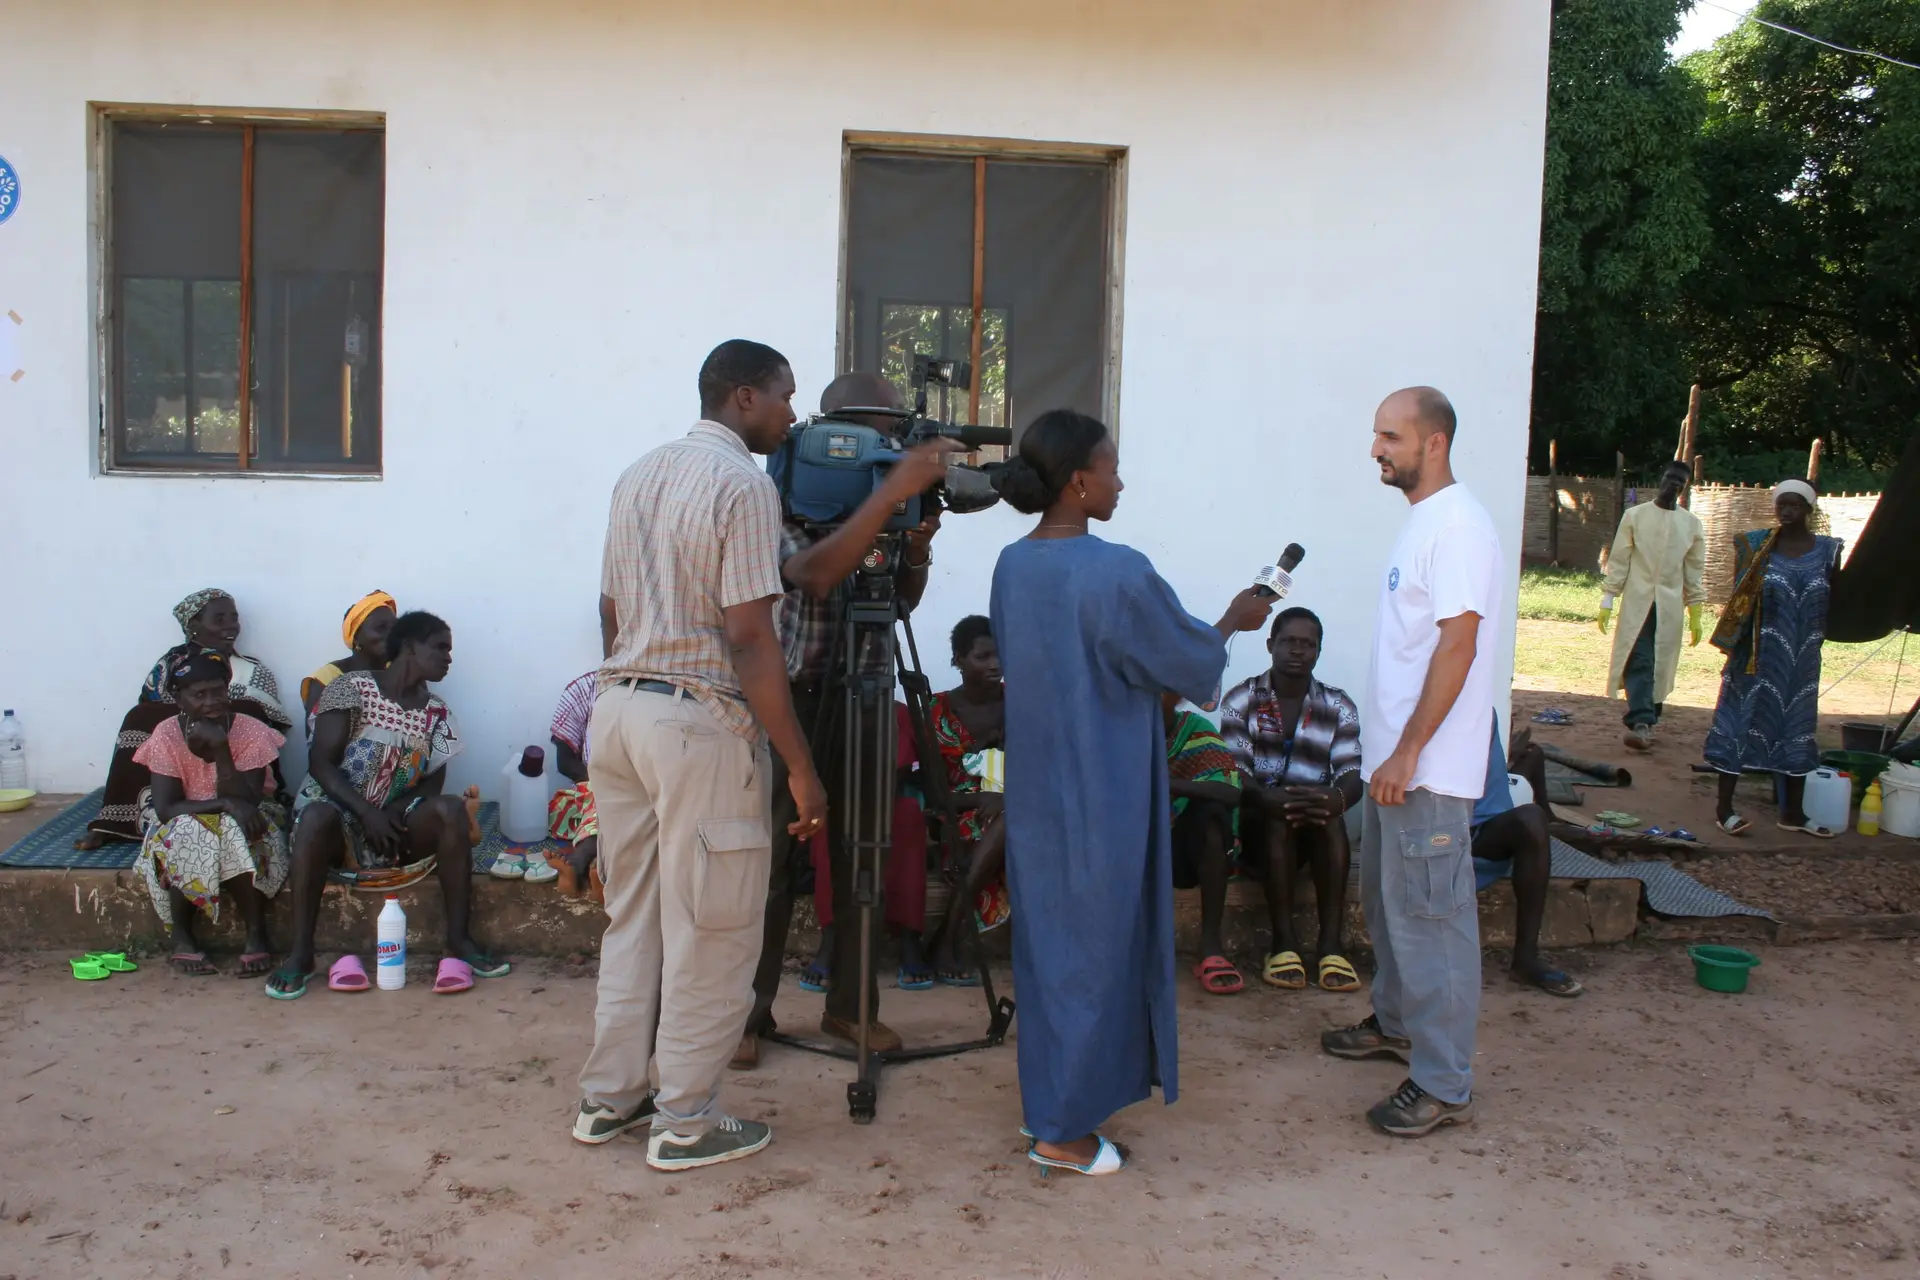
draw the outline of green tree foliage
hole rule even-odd
[[[1830,48],[1749,22],[1685,64],[1707,93],[1708,109],[1696,154],[1712,231],[1711,247],[1687,283],[1682,314],[1690,363],[1711,394],[1703,443],[1712,475],[1714,456],[1804,449],[1814,436],[1826,438],[1832,464],[1857,468],[1890,465],[1920,423],[1920,72]],[[1836,42],[1920,63],[1920,3],[1915,0],[1761,0],[1754,15]]]
[[[1709,230],[1692,153],[1705,110],[1701,87],[1670,59],[1666,48],[1677,32],[1683,0],[1563,0],[1553,18],[1533,405],[1533,462],[1542,467],[1548,439],[1559,439],[1563,469],[1599,467],[1609,471],[1617,448],[1639,467],[1671,453],[1685,408],[1689,373],[1676,308],[1682,284],[1708,249]]]

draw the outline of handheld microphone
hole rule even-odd
[[[1264,568],[1256,576],[1252,589],[1262,597],[1283,598],[1289,594],[1292,583],[1291,571],[1297,567],[1304,558],[1304,549],[1297,543],[1290,543],[1284,549],[1277,565]]]
[[[1281,599],[1289,594],[1292,583],[1291,571],[1304,559],[1304,549],[1297,543],[1290,543],[1283,549],[1278,565],[1264,568],[1257,574],[1250,590],[1264,598]],[[1216,683],[1212,697],[1199,707],[1210,714],[1217,710],[1221,701],[1224,683]],[[1227,639],[1228,658],[1230,662],[1234,636]]]

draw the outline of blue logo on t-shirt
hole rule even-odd
[[[1391,568],[1388,578],[1389,592],[1397,590],[1400,579],[1400,572],[1397,566]]]

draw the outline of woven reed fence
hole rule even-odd
[[[1527,563],[1545,564],[1552,560],[1550,512],[1558,496],[1558,563],[1566,567],[1604,569],[1605,555],[1624,510],[1653,496],[1653,489],[1628,486],[1622,491],[1612,478],[1556,476],[1529,476],[1527,483],[1522,555]],[[1768,527],[1774,522],[1770,487],[1709,485],[1695,487],[1688,504],[1705,526],[1708,550],[1706,581],[1709,602],[1717,604],[1725,602],[1733,586],[1734,537],[1748,530]],[[1876,494],[1822,496],[1815,513],[1815,531],[1833,534],[1845,540],[1849,555],[1880,497]]]

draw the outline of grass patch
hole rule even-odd
[[[1532,566],[1522,568],[1518,594],[1518,617],[1522,619],[1565,622],[1594,622],[1597,618],[1602,577],[1594,571],[1546,566]]]

